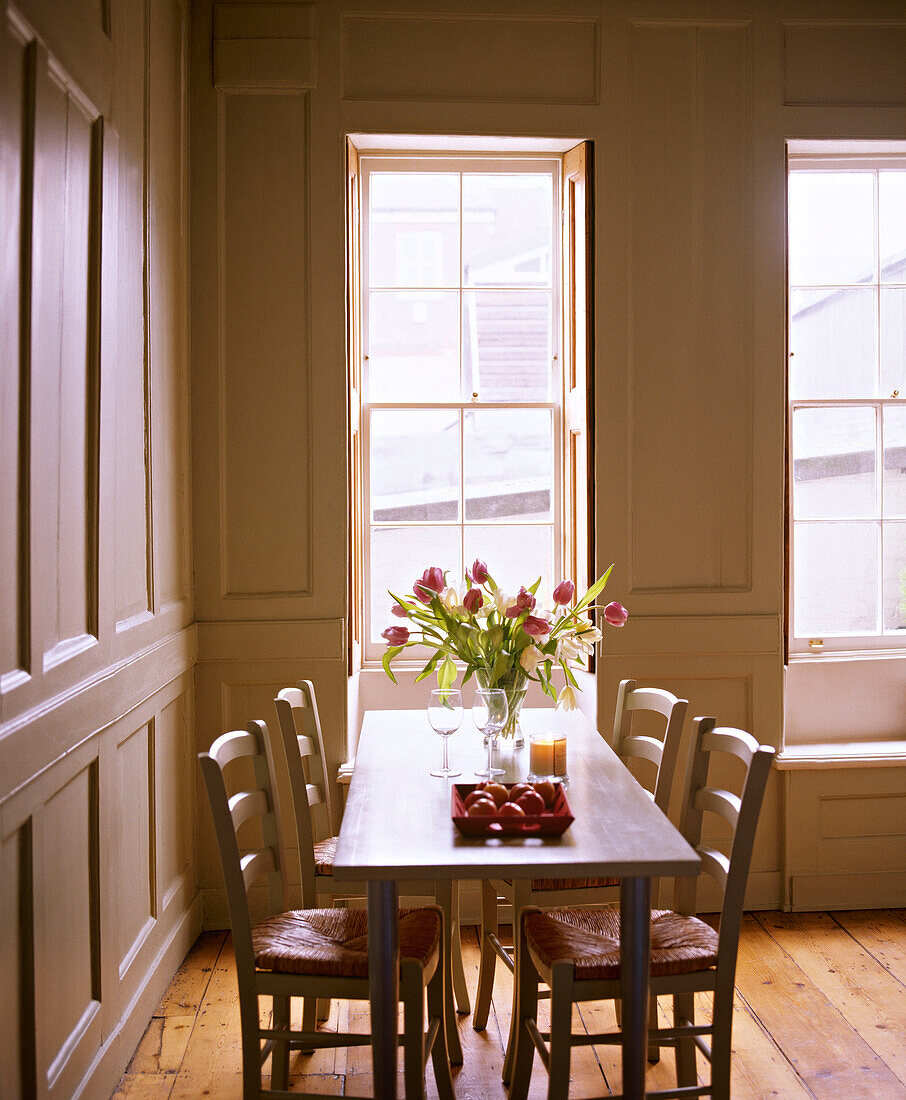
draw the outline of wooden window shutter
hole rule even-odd
[[[564,417],[564,563],[580,594],[595,576],[594,544],[594,475],[593,460],[594,384],[593,173],[593,147],[591,142],[583,142],[565,153],[563,159],[563,251]]]
[[[349,427],[348,440],[348,531],[347,628],[348,674],[352,675],[360,663],[362,622],[362,570],[361,525],[360,520],[362,505],[361,426],[361,346],[360,263],[359,157],[355,147],[347,137],[346,226],[346,312]]]

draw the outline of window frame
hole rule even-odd
[[[360,486],[357,513],[351,517],[361,534],[358,543],[358,559],[350,563],[360,578],[360,606],[350,611],[350,618],[360,624],[356,646],[360,667],[378,667],[386,644],[370,640],[371,580],[370,543],[373,524],[371,517],[369,454],[372,413],[388,409],[446,409],[459,411],[460,441],[460,497],[464,489],[462,436],[465,412],[524,408],[550,410],[552,420],[553,446],[552,513],[549,523],[552,533],[552,584],[561,576],[569,557],[570,534],[566,530],[564,481],[566,476],[565,427],[564,329],[563,210],[563,157],[560,153],[532,151],[451,152],[394,149],[385,151],[370,149],[357,152],[357,174],[360,248],[358,268],[358,347],[350,350],[364,367],[367,363],[369,278],[368,202],[370,173],[375,170],[486,172],[543,172],[551,176],[552,243],[550,283],[551,304],[550,321],[551,388],[548,401],[503,402],[468,399],[463,392],[458,401],[371,402],[363,369],[359,393],[351,393],[351,399],[359,402],[359,409],[351,412],[360,429],[357,452],[352,458],[355,476]],[[451,526],[463,533],[469,525],[486,526],[487,521],[466,521],[461,499],[459,522],[412,522],[412,526]],[[464,289],[460,262],[459,286],[422,288],[396,287],[392,290],[457,290],[460,296],[459,322],[461,351],[462,297]],[[412,650],[409,661],[397,664],[422,664],[425,657]],[[519,520],[509,520],[506,525],[519,525]],[[536,289],[548,292],[547,284]],[[524,521],[538,527],[538,521]],[[449,578],[456,584],[461,578]]]
[[[884,516],[883,465],[884,449],[883,418],[886,407],[905,407],[906,393],[896,396],[880,396],[881,333],[880,304],[882,288],[906,288],[906,283],[883,282],[880,278],[879,171],[906,170],[906,157],[902,151],[867,151],[865,143],[811,142],[798,151],[791,142],[787,159],[787,197],[792,175],[797,172],[871,172],[873,176],[873,216],[875,244],[875,269],[870,281],[859,283],[820,284],[821,289],[871,289],[875,295],[876,337],[874,353],[878,396],[868,397],[841,396],[822,398],[794,398],[791,393],[792,347],[792,289],[817,289],[807,284],[791,284],[788,249],[786,286],[787,400],[787,511],[788,545],[787,556],[788,602],[786,640],[789,660],[807,659],[822,655],[835,658],[902,653],[906,646],[906,630],[885,630],[883,625],[884,559],[884,523],[906,523],[906,516]],[[795,568],[796,530],[798,525],[840,522],[876,524],[877,570],[877,618],[881,630],[870,633],[851,631],[797,633],[795,618],[796,572]],[[835,517],[796,517],[794,430],[795,413],[801,409],[857,408],[873,408],[876,412],[874,455],[875,498],[876,506],[872,515]],[[786,236],[789,241],[790,224],[788,211]]]

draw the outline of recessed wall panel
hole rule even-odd
[[[309,406],[309,260],[308,247],[307,96],[221,96],[220,131],[220,320],[221,326],[220,463],[222,515],[220,525],[223,595],[301,595],[310,591],[311,540],[316,517],[312,512],[311,426],[317,415]],[[214,400],[213,394],[201,394],[195,400]]]
[[[343,62],[343,97],[349,99],[431,100],[587,104],[598,101],[598,23],[591,19],[497,16],[347,15],[342,24]]]
[[[91,765],[79,772],[47,800],[36,815],[34,860],[36,941],[35,974],[35,1011],[38,1045],[38,1077],[51,1085],[69,1050],[79,1042],[97,1006],[99,965],[96,908],[98,841],[96,818],[97,798],[97,768]]]
[[[168,896],[185,870],[189,861],[189,841],[192,820],[189,810],[193,803],[193,789],[188,771],[194,759],[189,752],[187,721],[187,697],[181,695],[163,708],[155,722],[155,850],[156,890],[159,909],[166,905]]]
[[[784,101],[786,105],[845,106],[906,106],[906,19],[882,23],[857,20],[835,22],[787,22],[783,29],[783,63]]]
[[[751,523],[752,347],[752,115],[750,70],[750,32],[747,25],[634,25],[631,34],[631,161],[630,402],[627,443],[630,461],[632,591],[744,591],[750,587]]]
[[[151,6],[148,81],[149,177],[147,218],[152,229],[148,237],[148,310],[149,350],[152,400],[153,514],[156,598],[160,606],[187,598],[187,427],[184,414],[186,387],[185,325],[187,284],[185,277],[187,226],[183,198],[183,149],[185,138],[182,86],[179,75],[183,64],[182,6],[175,0]]]
[[[24,106],[33,96],[33,51],[27,51],[23,32],[5,16],[0,23],[0,218],[4,231],[0,240],[0,297],[5,305],[0,313],[0,508],[5,518],[0,527],[0,677],[29,665],[28,640],[29,610],[27,595],[29,516],[27,486],[29,446],[26,415],[29,395],[27,328],[23,328],[22,317],[30,299],[28,265],[23,255],[23,232],[26,243],[30,234],[32,120],[23,132]]]
[[[150,825],[153,794],[151,778],[154,761],[154,723],[145,723],[118,744],[116,750],[116,800],[112,811],[116,819],[116,866],[115,879],[120,900],[118,926],[119,943],[117,956],[121,977],[141,942],[147,923],[153,912],[151,889],[153,854]]]

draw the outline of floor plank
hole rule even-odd
[[[745,917],[740,943],[733,1039],[733,1100],[869,1100],[906,1099],[906,932],[906,909],[826,914],[761,913]],[[207,1095],[223,1100],[241,1100],[241,1062],[235,966],[228,935],[206,932],[194,946],[157,1009],[114,1095],[114,1100],[182,1100]],[[498,966],[491,1014],[485,1032],[474,1032],[470,1017],[457,1017],[465,1064],[453,1070],[456,1095],[464,1100],[505,1100],[507,1092],[500,1078],[511,1013],[512,979],[505,967]],[[370,1051],[362,1047],[325,1050],[290,1057],[290,1090],[329,1096],[370,1096],[372,1091]],[[569,1097],[582,1098],[620,1091],[620,1049],[606,1045],[576,1049]],[[368,1004],[333,1001],[325,1029],[368,1031]],[[612,1003],[584,1004],[574,1012],[574,1030],[605,1031],[616,1025]],[[477,929],[464,928],[463,953],[467,981],[474,1004],[479,959]],[[648,1089],[671,1087],[674,1082],[673,1052],[666,1050],[648,1073]],[[546,1097],[547,1077],[536,1055],[530,1100]],[[696,1012],[706,1019],[710,1011],[710,995],[697,996]],[[660,998],[659,1015],[665,1027],[670,1024],[670,998]],[[293,1001],[293,1025],[300,1024],[301,1001]],[[437,1096],[430,1068],[427,1077],[428,1098]],[[547,1003],[539,1008],[539,1026],[547,1025]],[[707,1063],[699,1058],[700,1078],[707,1081]]]

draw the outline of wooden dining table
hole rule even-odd
[[[439,766],[442,746],[423,711],[370,711],[365,714],[333,869],[334,879],[367,881],[369,973],[375,1096],[393,1099],[397,1090],[398,898],[407,881],[618,876],[621,880],[622,1021],[623,1097],[642,1098],[645,1092],[648,1003],[650,878],[698,874],[701,860],[621,762],[605,740],[579,712],[524,709],[520,721],[525,731],[566,731],[569,780],[567,794],[575,820],[561,837],[462,837],[451,819],[451,785],[478,781],[474,773],[486,764],[486,749],[468,714],[449,744],[450,766],[462,770],[462,776],[447,779],[430,777],[430,770]],[[495,764],[506,769],[501,782],[524,780],[528,772],[528,747],[496,749]]]

